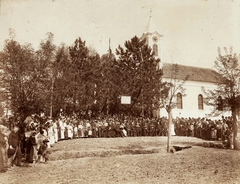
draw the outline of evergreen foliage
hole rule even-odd
[[[145,40],[141,40],[135,36],[130,40],[125,42],[124,47],[119,46],[116,50],[116,56],[111,52],[100,57],[93,48],[87,47],[85,42],[81,38],[77,38],[71,47],[65,45],[57,46],[53,44],[54,34],[48,33],[46,39],[41,42],[38,50],[34,50],[30,44],[22,45],[12,38],[6,41],[4,48],[0,53],[1,79],[1,86],[5,95],[5,101],[10,98],[10,108],[14,115],[18,114],[23,118],[33,113],[45,112],[48,115],[57,116],[61,108],[68,115],[93,116],[101,114],[106,115],[123,114],[152,116],[152,111],[160,107],[160,98],[164,84],[161,81],[162,71],[159,67],[160,60],[156,59],[150,47],[145,44]],[[119,98],[123,95],[131,96],[131,105],[122,105]]]
[[[135,36],[131,40],[124,42],[125,49],[120,46],[116,49],[116,53],[118,57],[115,66],[118,70],[117,74],[119,83],[120,95],[124,95],[131,96],[132,102],[130,106],[121,106],[120,110],[127,111],[131,111],[133,114],[140,115],[152,116],[152,110],[160,107],[159,103],[160,99],[161,84],[162,71],[159,67],[160,59],[156,59],[150,47],[147,45],[145,40],[141,40]]]

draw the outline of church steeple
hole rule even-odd
[[[141,39],[146,39],[146,44],[147,44],[152,48],[154,53],[156,57],[161,59],[161,64],[162,62],[162,41],[163,35],[161,35],[158,31],[158,29],[154,21],[153,20],[152,16],[150,16],[145,32],[142,34]]]
[[[154,21],[153,20],[152,16],[150,16],[146,29],[144,33],[152,33],[156,31],[157,31],[157,27]]]

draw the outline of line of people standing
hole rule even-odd
[[[47,148],[49,148],[59,141],[68,139],[81,138],[122,137],[153,136],[166,136],[168,132],[167,123],[168,125],[168,119],[164,117],[156,119],[129,117],[121,118],[117,116],[107,117],[101,117],[89,119],[85,119],[74,117],[61,116],[56,119],[49,119],[45,118],[41,119],[37,116],[27,117],[23,124],[23,129],[15,125],[11,131],[6,127],[0,125],[0,145],[1,149],[0,154],[0,171],[6,171],[6,168],[13,166],[21,166],[23,161],[29,163],[34,163],[40,160],[44,162],[48,159],[46,154]],[[227,141],[229,145],[226,147],[229,147],[232,132],[231,121],[231,117],[221,119],[213,121],[213,120],[202,118],[179,118],[173,119],[172,135],[183,136],[190,136],[210,140],[218,140]]]
[[[76,138],[86,138],[109,137],[122,137],[145,136],[162,136],[166,135],[166,123],[165,119],[161,121],[155,119],[149,120],[151,119],[133,118],[120,119],[117,117],[108,117],[92,119],[91,120],[85,119],[80,119],[73,117],[74,118],[64,117],[60,117],[56,120],[52,122],[56,123],[54,126],[54,133],[59,132],[57,133],[59,140],[62,140]]]

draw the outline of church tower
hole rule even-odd
[[[148,24],[144,33],[142,34],[141,39],[146,39],[146,44],[148,44],[152,49],[154,53],[157,58],[161,59],[160,68],[162,68],[162,60],[163,62],[162,53],[162,41],[163,35],[162,35],[158,32],[157,27],[153,20],[152,16],[151,15]]]

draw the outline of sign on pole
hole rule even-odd
[[[131,96],[121,96],[121,104],[131,104]]]

